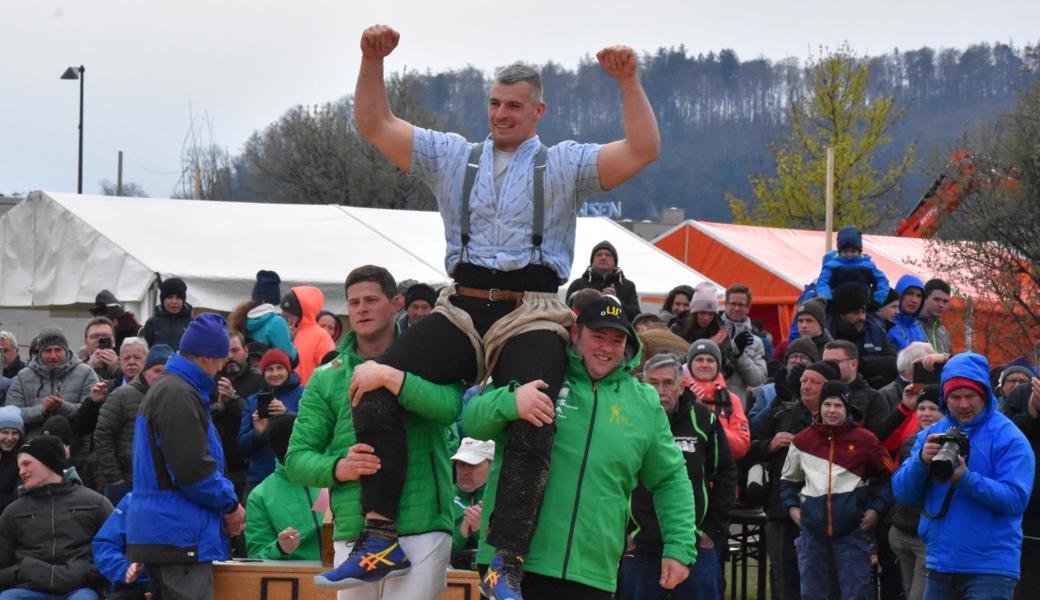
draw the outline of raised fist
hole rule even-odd
[[[400,34],[390,27],[385,25],[375,25],[368,28],[363,32],[360,44],[362,52],[364,58],[383,58],[389,55],[396,47],[400,38]]]
[[[614,78],[621,79],[635,75],[638,60],[635,53],[632,48],[625,46],[611,46],[599,51],[596,55],[600,65],[607,74]]]

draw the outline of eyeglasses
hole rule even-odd
[[[96,333],[92,333],[87,336],[88,339],[93,340],[98,340],[104,338],[110,338],[113,336],[110,334]]]
[[[744,309],[749,308],[749,304],[745,303],[737,302],[726,302],[727,306],[737,309]]]

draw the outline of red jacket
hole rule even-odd
[[[749,451],[751,439],[748,419],[738,396],[729,392],[726,387],[725,380],[720,373],[713,381],[702,381],[691,378],[685,378],[687,386],[697,399],[703,402],[716,413],[725,431],[734,459],[739,460]]]

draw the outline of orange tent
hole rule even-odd
[[[753,294],[752,318],[760,318],[776,340],[785,339],[803,288],[818,276],[825,251],[825,234],[821,231],[761,227],[687,220],[652,241],[655,245],[726,288],[739,283],[751,287]],[[912,274],[926,281],[936,276],[925,265],[929,240],[888,236],[863,235],[864,251],[886,275],[892,285],[905,274]],[[991,360],[1004,360],[1015,355],[990,346],[984,336],[971,336],[975,329],[968,324],[988,324],[1000,319],[1001,309],[992,303],[980,303],[970,300],[979,296],[971,289],[955,290],[955,297],[945,320],[957,351],[970,347],[984,353],[989,352]]]

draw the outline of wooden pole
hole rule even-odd
[[[827,152],[825,206],[825,236],[826,240],[825,247],[825,252],[829,253],[832,249],[833,215],[834,191],[834,175],[835,151],[833,146],[827,148]]]
[[[201,173],[201,169],[196,168],[195,172],[194,187],[194,193],[193,195],[194,199],[198,200],[202,199],[202,188]]]
[[[120,149],[118,152],[117,173],[116,196],[123,196],[123,153]]]

